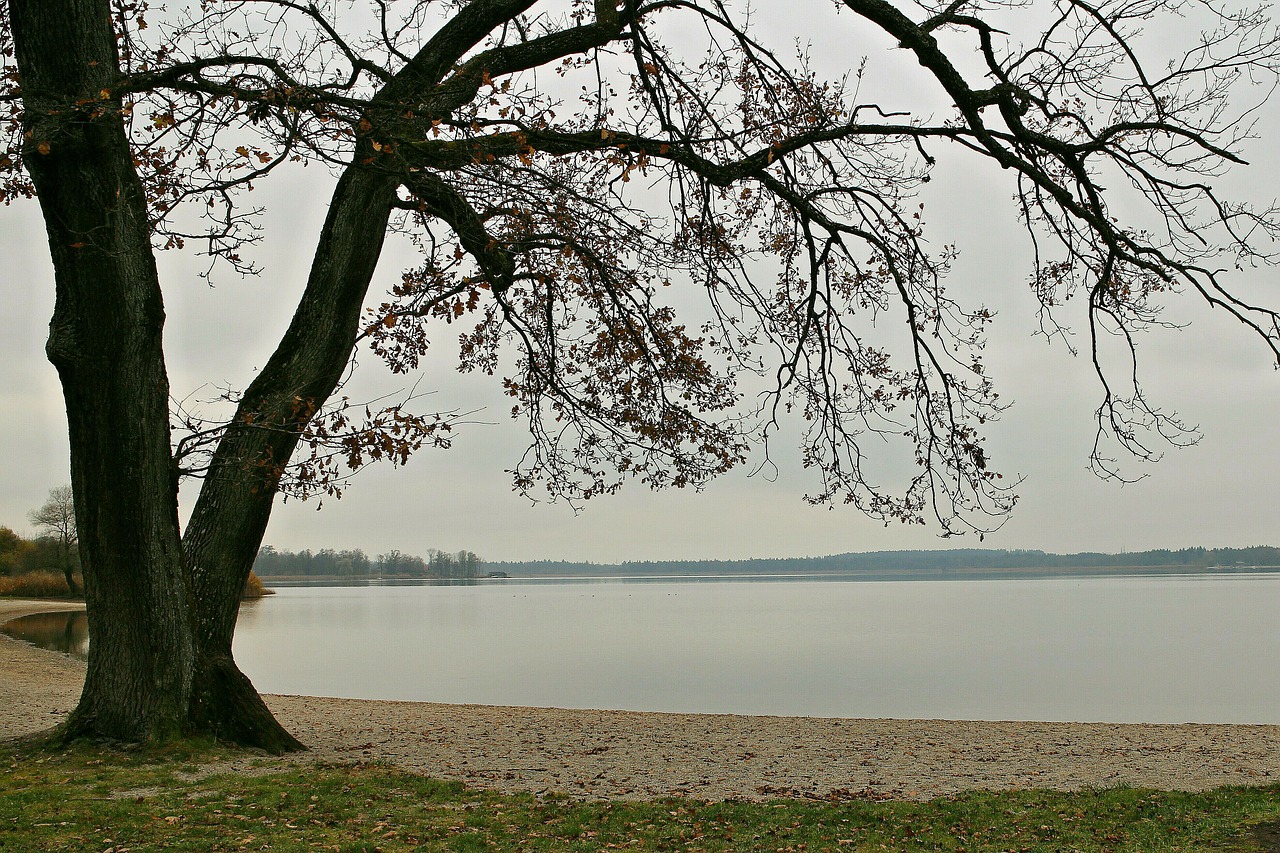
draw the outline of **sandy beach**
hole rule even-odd
[[[312,749],[294,761],[381,761],[415,772],[500,790],[560,791],[576,797],[648,797],[676,794],[711,800],[772,798],[777,796],[926,798],[974,789],[1052,788],[1066,790],[1124,785],[1196,791],[1223,785],[1265,785],[1280,782],[1280,726],[1180,725],[824,719],[477,706],[336,699],[299,696],[265,696],[282,723]],[[83,662],[0,636],[0,741],[55,726],[75,705],[84,676]],[[0,623],[29,613],[70,609],[68,602],[0,600]]]

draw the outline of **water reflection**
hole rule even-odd
[[[0,625],[0,632],[42,648],[73,655],[82,659],[86,658],[89,640],[87,618],[84,610],[31,614]]]
[[[87,617],[85,610],[47,612],[28,615],[0,624],[0,632],[43,649],[65,653],[86,660],[89,641]],[[251,622],[262,599],[242,601],[239,611],[239,623]]]

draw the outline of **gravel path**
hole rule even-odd
[[[906,720],[860,720],[639,713],[350,700],[296,696],[265,697],[284,725],[311,747],[311,753],[293,760],[382,761],[416,772],[502,790],[559,791],[582,797],[648,797],[675,793],[706,799],[788,796],[883,796],[925,798],[975,789],[1048,788],[1065,790],[1123,785],[1194,791],[1229,784],[1262,785],[1280,783],[1280,726],[1144,725]],[[85,669],[82,662],[0,636],[0,739],[38,731],[56,724],[76,702]],[[32,611],[66,609],[65,603],[0,600],[0,622]]]

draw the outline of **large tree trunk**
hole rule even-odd
[[[169,393],[162,352],[163,304],[152,252],[144,190],[134,170],[117,100],[110,94],[117,64],[115,39],[105,0],[10,0],[9,6],[26,112],[24,157],[42,206],[55,272],[57,298],[46,350],[61,379],[68,416],[72,482],[92,643],[83,695],[68,723],[67,733],[143,742],[167,738],[186,730],[194,658],[168,426]]]
[[[217,450],[185,535],[180,537],[168,415],[168,387],[161,344],[164,315],[144,197],[121,121],[120,102],[110,94],[118,64],[106,0],[9,0],[29,134],[24,152],[45,216],[58,284],[48,354],[60,372],[68,409],[74,490],[91,639],[88,673],[81,703],[69,720],[67,735],[150,742],[182,734],[211,734],[222,740],[282,753],[303,746],[280,726],[232,658],[232,640],[240,595],[262,539],[282,472],[312,414],[331,395],[345,368],[358,332],[362,304],[379,257],[396,192],[396,179],[354,165],[340,180],[319,242],[308,285],[290,328],[265,368],[248,389]],[[355,162],[372,154],[362,142]]]
[[[190,568],[198,671],[193,694],[193,722],[224,739],[277,751],[301,746],[276,723],[252,686],[234,665],[231,648],[239,598],[264,535],[281,475],[314,411],[331,395],[345,369],[358,332],[360,313],[383,243],[396,186],[394,179],[352,166],[337,185],[314,258],[307,287],[290,326],[267,365],[247,389],[235,416],[219,444],[183,539]]]

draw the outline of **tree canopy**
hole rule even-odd
[[[846,34],[849,50],[839,73],[731,0],[463,0],[300,3],[289,0],[207,0],[154,10],[143,0],[9,0],[0,36],[9,119],[0,168],[4,201],[37,195],[45,215],[59,292],[48,349],[67,395],[79,529],[91,614],[129,584],[124,559],[152,566],[151,600],[127,605],[163,616],[187,675],[156,693],[170,723],[254,743],[242,709],[213,710],[209,684],[247,686],[229,656],[235,597],[255,557],[277,492],[338,491],[346,473],[383,458],[399,463],[424,444],[447,444],[456,413],[417,414],[407,405],[355,407],[334,396],[358,347],[367,346],[395,371],[413,372],[450,327],[460,370],[498,376],[532,442],[513,472],[516,488],[581,499],[611,493],[631,477],[655,487],[699,485],[745,460],[789,412],[802,421],[802,461],[817,474],[812,501],[851,503],[876,519],[935,523],[946,533],[988,529],[1016,500],[983,436],[1004,407],[983,364],[984,331],[994,313],[946,281],[954,250],[930,240],[918,196],[946,148],[999,165],[1007,174],[1035,259],[1009,286],[1030,283],[1048,337],[1082,326],[1085,358],[1099,378],[1097,470],[1117,475],[1109,443],[1143,459],[1158,455],[1158,441],[1189,442],[1195,433],[1146,397],[1137,367],[1138,338],[1182,295],[1229,313],[1280,362],[1277,309],[1232,289],[1232,268],[1275,262],[1276,208],[1221,197],[1212,180],[1236,164],[1280,67],[1276,30],[1261,9],[1201,0],[846,0],[787,4],[790,20]],[[247,191],[299,161],[331,168],[337,181],[304,290],[289,328],[261,372],[226,397],[235,412],[212,418],[171,410],[160,338],[164,304],[153,253],[191,250],[235,271],[251,271],[254,218]],[[888,50],[937,101],[922,107],[897,91],[866,91],[863,62]],[[89,682],[71,730],[114,730],[111,679],[91,658]],[[387,233],[414,239],[421,256],[383,295],[369,289]],[[868,465],[888,442],[915,466],[903,482],[884,484]],[[177,529],[175,480],[190,473],[204,477],[190,522]],[[109,414],[125,411],[145,429],[121,438]],[[193,602],[195,634],[184,638],[180,600]]]

